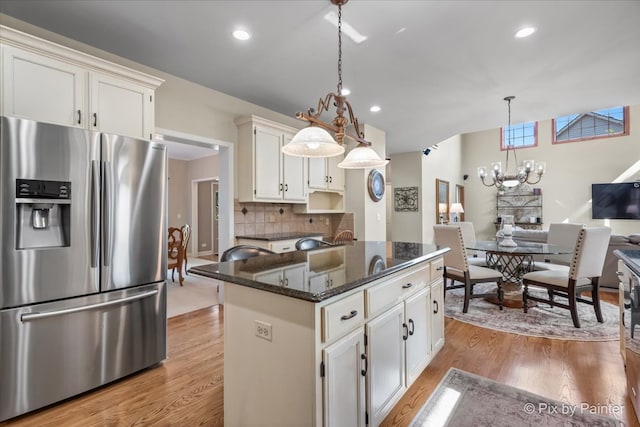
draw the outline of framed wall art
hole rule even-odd
[[[397,212],[418,212],[418,187],[399,187],[394,189],[394,210]]]

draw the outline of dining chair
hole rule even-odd
[[[572,320],[575,327],[580,328],[577,309],[577,302],[585,303],[593,306],[598,323],[603,321],[600,304],[599,291],[599,278],[602,272],[611,231],[610,227],[587,227],[580,230],[577,239],[576,247],[568,271],[547,270],[530,272],[523,276],[523,296],[524,312],[528,312],[528,300],[546,303],[552,306],[564,308],[570,310]],[[548,299],[529,293],[529,286],[534,286],[546,289],[548,294]],[[568,303],[561,302],[554,300],[555,295],[567,298]],[[586,291],[591,291],[591,299],[586,299],[581,294]]]
[[[460,227],[462,234],[463,240],[465,247],[476,240],[475,230],[472,222],[464,221],[459,222],[455,222],[448,224],[448,226],[455,227]],[[467,256],[469,264],[472,265],[483,266],[483,267],[487,266],[486,259],[486,254],[478,251],[467,251]]]
[[[184,224],[181,228],[181,230],[183,234],[183,243],[182,243],[184,258],[184,273],[188,275],[188,269],[187,265],[188,259],[187,260],[188,249],[188,245],[190,240],[191,234],[191,228],[189,224]]]
[[[269,255],[277,253],[261,247],[250,245],[239,245],[230,248],[224,251],[220,257],[220,262],[242,260],[258,256]]]
[[[353,231],[349,230],[342,230],[335,235],[333,239],[333,244],[342,244],[347,243],[353,241],[354,237]]]
[[[181,228],[169,227],[168,232],[168,257],[167,268],[172,270],[171,278],[173,282],[175,281],[174,276],[176,269],[178,270],[180,286],[183,286],[182,265],[184,258],[184,253],[183,242],[184,238]]]
[[[569,248],[575,248],[580,231],[586,226],[584,224],[568,223],[553,223],[549,225],[547,243]],[[568,272],[571,261],[571,255],[546,255],[543,262],[534,262],[533,270],[552,270]]]
[[[324,241],[311,238],[302,238],[295,243],[296,250],[305,250],[317,248],[327,246],[333,246],[333,244]]]
[[[461,288],[465,289],[463,313],[467,313],[471,298],[476,298],[497,297],[500,310],[503,309],[504,294],[502,288],[502,273],[493,269],[469,264],[463,238],[461,227],[453,227],[446,225],[434,225],[434,239],[437,246],[444,247],[449,247],[451,250],[444,254],[444,263],[443,276],[445,283],[444,292],[454,289]],[[497,288],[495,292],[482,293],[478,294],[474,293],[474,286],[479,283],[491,283],[493,282],[497,283]],[[446,286],[446,278],[451,279],[451,286]],[[462,285],[454,285],[455,282],[460,282]]]

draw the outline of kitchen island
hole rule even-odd
[[[378,425],[444,344],[442,256],[448,249],[425,244],[398,242],[356,242],[351,244],[307,251],[298,251],[192,268],[192,272],[225,281],[224,382],[225,426],[323,426],[344,425],[353,426]]]

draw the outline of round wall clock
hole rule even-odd
[[[377,202],[381,200],[384,194],[385,188],[384,177],[380,171],[374,168],[369,174],[368,179],[368,191],[370,196],[373,201]]]

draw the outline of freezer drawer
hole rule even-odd
[[[166,283],[162,283],[137,287],[119,291],[0,311],[0,410],[0,421],[34,410],[86,391],[150,366],[166,358]]]

